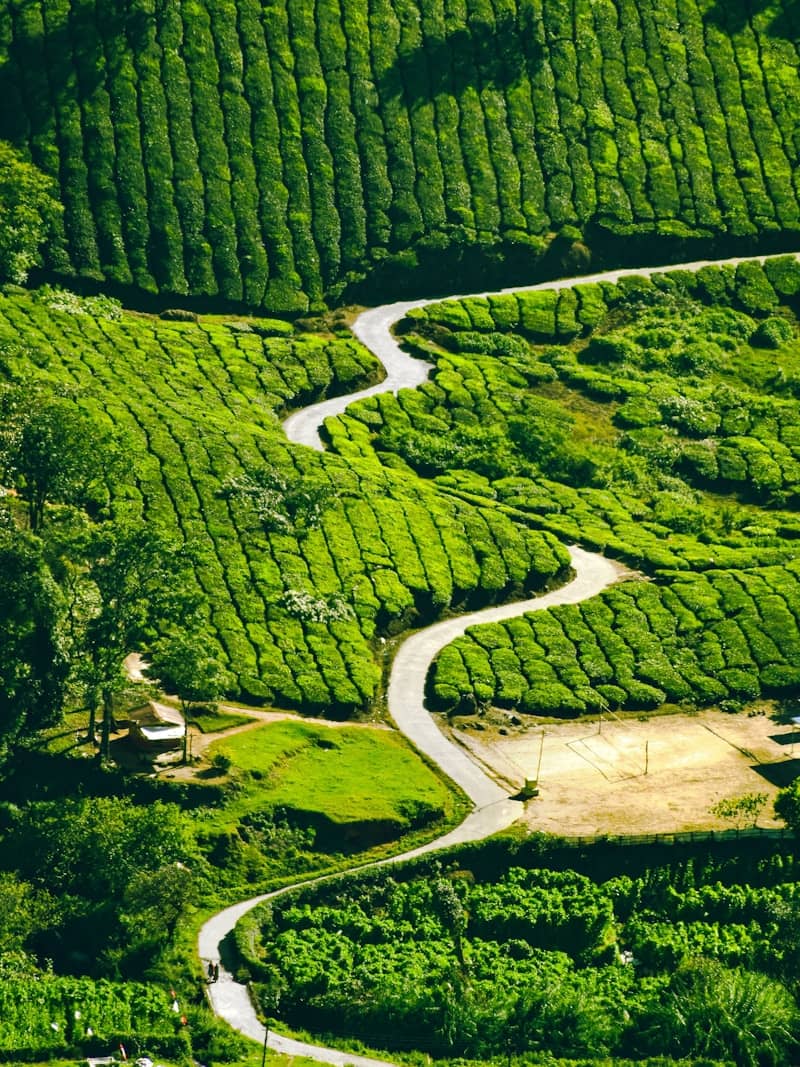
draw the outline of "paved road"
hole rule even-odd
[[[438,302],[445,298],[391,303],[365,311],[353,323],[352,329],[357,338],[376,355],[385,368],[387,376],[380,383],[361,391],[330,399],[296,411],[284,421],[283,427],[289,441],[322,450],[323,446],[319,431],[326,418],[343,413],[350,404],[358,399],[388,391],[396,393],[403,388],[415,388],[427,379],[433,367],[429,363],[412,357],[403,351],[391,333],[392,327],[403,318],[410,309]],[[454,295],[446,299],[458,300],[468,295],[474,297],[552,289],[559,290],[596,282],[616,283],[621,277],[633,275],[648,276],[680,270],[694,272],[705,266],[736,265],[748,259],[763,262],[776,256],[736,257],[715,261],[694,261],[689,263],[614,270],[480,293]]]
[[[380,862],[394,863],[459,843],[480,840],[511,825],[521,815],[523,807],[439,731],[424,705],[424,685],[430,663],[439,651],[473,624],[510,618],[521,613],[588,599],[625,575],[624,569],[606,558],[574,546],[569,549],[575,576],[569,584],[535,599],[498,606],[435,624],[408,637],[400,646],[393,663],[388,690],[388,710],[400,730],[451,777],[472,801],[475,810],[457,827],[444,836],[408,852]],[[298,410],[282,424],[289,440],[321,450],[320,426],[325,418],[343,412],[350,403],[361,397],[417,386],[427,379],[431,366],[404,353],[391,334],[391,327],[411,309],[433,302],[421,300],[391,304],[364,312],[354,323],[353,332],[379,359],[386,369],[386,378],[374,387]],[[219,982],[207,986],[213,1010],[237,1030],[263,1044],[267,1032],[257,1017],[247,991],[221,964]],[[220,959],[221,946],[242,916],[261,902],[287,889],[245,900],[215,915],[200,929],[199,954],[204,961]],[[304,1056],[340,1067],[392,1067],[383,1061],[289,1039],[270,1032],[267,1046],[277,1052]],[[695,271],[706,265],[736,264],[743,261],[740,257],[715,262],[704,261],[635,270],[620,270],[500,290],[504,293],[563,288],[600,281],[614,282],[628,274],[650,275],[675,270]]]

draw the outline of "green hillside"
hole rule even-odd
[[[800,230],[797,116],[800,112],[796,46],[800,17],[795,4],[713,0],[401,0],[325,0],[312,6],[304,0],[4,0],[0,6],[0,137],[28,149],[34,162],[58,179],[66,209],[46,258],[55,270],[159,293],[213,297],[289,313],[358,294],[370,298],[437,284],[446,262],[452,284],[529,278],[552,234],[562,234],[545,269],[558,270],[564,251],[583,257],[581,238],[601,260],[636,254],[662,258],[692,249],[692,238],[710,238],[721,249],[741,238],[777,243]]]
[[[236,676],[241,694],[306,709],[346,712],[370,704],[380,677],[380,638],[434,618],[450,607],[486,603],[540,587],[567,567],[567,554],[554,537],[520,526],[494,508],[453,500],[416,478],[288,444],[275,415],[287,405],[354,387],[375,375],[375,363],[346,329],[340,335],[295,333],[285,324],[258,323],[259,334],[244,322],[167,322],[119,312],[115,305],[44,292],[0,297],[0,374],[18,384],[67,394],[126,441],[126,476],[112,491],[115,514],[142,517],[189,547],[197,590],[205,598],[208,635]],[[245,496],[229,490],[266,469],[323,497],[320,519],[307,527],[259,518]],[[262,336],[284,326],[290,336]]]
[[[439,710],[470,709],[478,700],[533,713],[572,715],[607,707],[639,709],[686,701],[693,706],[795,695],[800,681],[800,594],[797,553],[800,482],[798,301],[800,264],[791,256],[765,262],[623,279],[618,285],[599,284],[443,302],[411,311],[404,325],[408,343],[437,360],[431,380],[414,392],[359,401],[326,426],[334,448],[345,455],[414,469],[459,500],[491,503],[550,532],[619,557],[652,577],[649,583],[627,583],[593,600],[497,624],[474,627],[440,653],[429,678],[429,705]]]

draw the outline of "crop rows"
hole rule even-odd
[[[681,576],[666,586],[629,582],[581,605],[561,607],[504,623],[474,627],[440,654],[431,673],[429,690],[431,706],[443,710],[467,705],[470,697],[535,714],[571,715],[606,708],[647,709],[669,701],[702,705],[727,699],[744,700],[791,693],[800,681],[797,658],[800,654],[800,565],[743,571],[715,571],[699,576]]]
[[[798,432],[795,305],[800,283],[800,264],[787,257],[756,265],[627,279],[618,285],[587,285],[563,292],[547,291],[434,304],[410,313],[404,327],[407,345],[437,364],[432,379],[417,390],[369,398],[350,406],[346,415],[325,424],[333,448],[347,457],[414,468],[462,499],[499,501],[539,527],[654,570],[741,567],[777,563],[794,552],[778,532],[795,520],[774,510],[796,503],[800,452]],[[541,425],[558,427],[562,415],[587,441],[572,448],[569,437],[550,456],[537,454],[529,443]],[[726,514],[704,502],[703,489],[739,494]],[[788,342],[775,349],[757,347],[758,334],[777,323]]]
[[[186,0],[171,5],[145,0],[132,9],[67,0],[5,0],[0,7],[0,58],[4,62],[0,136],[28,146],[35,162],[59,179],[66,211],[47,258],[56,268],[164,292],[214,296],[292,312],[337,296],[388,256],[397,270],[414,269],[417,257],[471,244],[535,256],[547,232],[590,223],[616,233],[756,235],[799,228],[796,117],[800,103],[794,47],[773,29],[766,11],[731,30],[707,15],[705,0],[547,0],[542,6],[475,0],[454,8],[437,0],[419,0],[404,6],[388,0],[343,0],[317,6],[286,0],[265,7],[254,0]]]
[[[646,276],[632,274],[622,278],[619,283],[591,283],[558,290],[547,289],[443,301],[408,311],[402,327],[406,331],[432,325],[443,327],[458,334],[464,332],[489,333],[514,331],[533,342],[567,341],[577,336],[586,336],[614,309],[639,302],[653,304],[661,295],[678,292],[705,305],[731,306],[758,319],[767,316],[783,303],[792,303],[800,292],[800,264],[794,256],[781,256],[763,261],[748,260],[737,265],[707,266],[695,272],[678,270]],[[494,336],[481,343],[468,337],[474,347],[464,346],[465,350],[492,351]]]
[[[242,693],[310,708],[362,706],[372,698],[379,675],[370,640],[461,603],[485,602],[538,587],[563,569],[567,557],[552,537],[516,526],[496,509],[460,503],[419,482],[288,446],[274,418],[275,409],[358,384],[375,371],[373,363],[351,337],[297,336],[264,338],[245,323],[160,323],[126,315],[117,321],[81,314],[67,315],[34,300],[15,298],[0,303],[2,355],[11,375],[34,371],[51,385],[70,385],[83,406],[124,434],[132,460],[133,481],[115,490],[114,510],[140,514],[190,545],[198,586],[208,600],[208,629],[236,674]],[[298,534],[292,528],[266,533],[244,503],[220,491],[231,480],[265,467],[280,471],[287,482],[330,486],[335,494],[317,526]],[[311,607],[306,613],[290,610],[298,599]],[[345,608],[329,613],[328,602]]]

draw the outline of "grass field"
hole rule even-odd
[[[334,839],[340,838],[350,849],[360,836],[396,834],[456,815],[462,806],[441,777],[425,765],[398,734],[381,728],[325,726],[309,722],[286,721],[262,725],[214,742],[205,753],[208,760],[222,754],[231,760],[236,791],[217,815],[210,813],[206,824],[211,829],[265,809],[277,809],[314,826],[326,825]]]

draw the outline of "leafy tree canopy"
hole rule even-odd
[[[9,746],[33,732],[57,721],[62,709],[68,670],[68,665],[62,641],[62,600],[61,595],[43,559],[41,545],[36,539],[0,528],[0,756],[6,755]]]
[[[0,281],[24,284],[30,270],[37,262],[39,249],[47,236],[52,224],[64,209],[55,197],[56,183],[32,164],[24,160],[8,143],[0,141]]]
[[[0,399],[3,424],[0,434],[0,474],[27,504],[30,528],[36,533],[45,524],[47,504],[62,503],[91,509],[103,503],[107,496],[106,482],[114,476],[118,451],[116,444],[94,419],[69,399],[31,391],[27,386],[7,390]]]
[[[190,865],[196,853],[190,818],[175,805],[158,801],[145,805],[137,805],[127,798],[101,797],[33,805],[16,818],[4,841],[3,865],[17,870],[34,884],[64,894],[72,893],[97,901],[121,898],[129,887],[133,891],[135,879],[178,862]]]

